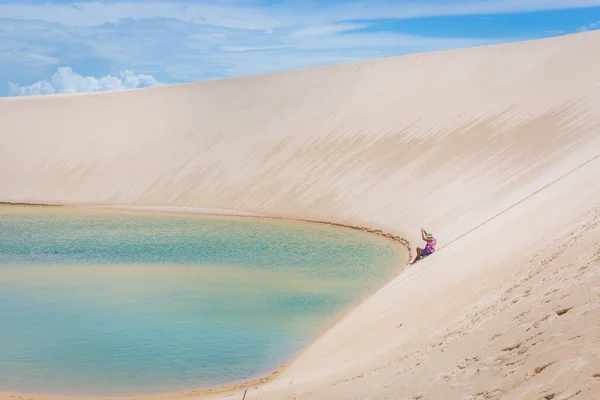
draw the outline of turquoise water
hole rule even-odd
[[[398,264],[401,250],[391,242],[355,231],[324,226],[284,222],[131,214],[117,212],[25,207],[0,206],[0,391],[83,396],[105,396],[153,394],[190,390],[252,378],[278,367],[313,340],[327,327],[333,317],[388,280]]]

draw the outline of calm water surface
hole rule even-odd
[[[89,396],[152,394],[195,389],[252,378],[280,366],[317,336],[335,316],[389,279],[399,262],[401,249],[392,243],[360,232],[323,226],[282,222],[129,214],[119,212],[0,206],[0,391]]]

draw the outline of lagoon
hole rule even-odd
[[[335,318],[390,279],[397,268],[403,249],[393,242],[361,232],[323,225],[252,219],[178,215],[158,215],[60,207],[0,206],[0,358],[0,391],[79,396],[128,396],[186,391],[254,378],[281,366],[324,331]]]

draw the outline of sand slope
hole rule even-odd
[[[393,58],[240,78],[115,93],[0,99],[0,201],[46,203],[200,207],[332,221],[379,228],[407,238],[418,246],[420,225],[436,233],[441,249],[435,256],[409,268],[354,311],[299,356],[276,380],[249,392],[247,399],[425,398],[429,399],[540,398],[555,392],[555,398],[600,398],[600,320],[600,31],[544,40]],[[574,307],[560,317],[554,311]],[[534,368],[553,362],[537,374]]]

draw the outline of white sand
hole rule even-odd
[[[296,358],[284,371],[268,383],[249,390],[246,399],[522,399],[541,399],[555,393],[554,399],[600,399],[600,343],[600,35],[598,31],[543,40],[402,57],[241,78],[122,92],[0,100],[0,201],[230,210],[242,213],[323,220],[370,227],[403,236],[418,246],[421,226],[437,234],[439,253],[410,267],[357,308]],[[241,399],[243,390],[224,395],[224,398]],[[560,317],[555,311],[573,307]],[[552,363],[538,373],[534,369]]]

